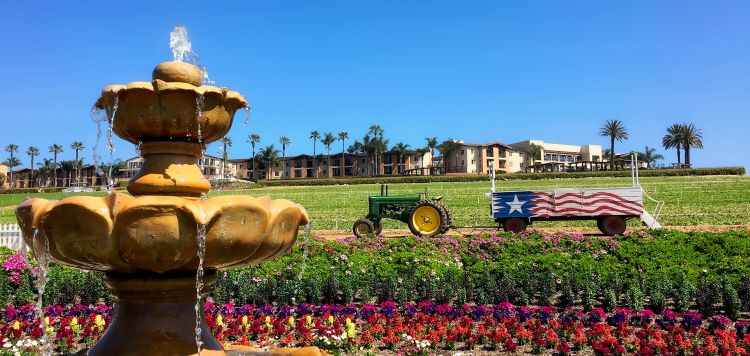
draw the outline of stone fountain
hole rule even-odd
[[[252,265],[284,254],[296,241],[299,227],[308,223],[307,213],[302,206],[287,200],[272,200],[267,197],[227,196],[206,199],[210,186],[197,165],[205,144],[218,140],[229,131],[236,111],[249,105],[238,92],[202,84],[202,71],[194,65],[181,62],[164,62],[154,68],[152,82],[135,82],[105,87],[95,106],[108,111],[112,130],[120,137],[139,146],[144,163],[138,175],[130,180],[127,189],[131,195],[115,192],[103,197],[75,196],[57,201],[27,199],[15,209],[26,242],[39,255],[48,255],[53,262],[81,269],[104,272],[106,281],[119,302],[112,323],[98,343],[87,351],[87,355],[188,355],[197,353],[196,333],[202,341],[202,354],[225,354],[221,344],[211,335],[204,320],[196,321],[197,294],[206,292],[221,269]],[[318,354],[318,349],[279,350],[279,353]],[[240,348],[229,354],[245,353]]]

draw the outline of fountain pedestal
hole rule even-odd
[[[114,318],[105,335],[86,354],[92,356],[127,355],[190,355],[196,353],[195,330],[196,321],[195,316],[196,295],[195,276],[169,277],[162,276],[154,277],[138,277],[127,275],[108,273],[105,280],[118,300]],[[215,354],[223,349],[220,343],[212,336],[204,319],[201,322],[202,353],[210,355],[213,350]],[[211,272],[204,275],[205,291],[216,279],[216,272]]]

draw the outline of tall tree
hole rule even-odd
[[[364,147],[363,143],[358,140],[354,140],[356,141],[347,148],[347,152],[353,155],[359,155],[359,154],[364,152]]]
[[[79,141],[75,141],[71,144],[70,148],[74,150],[75,152],[75,162],[79,163],[79,151],[81,151],[85,148],[83,143]],[[80,176],[80,166],[79,164],[76,168],[76,181],[80,181],[81,177]]]
[[[454,153],[461,147],[461,143],[455,140],[449,138],[449,139],[441,144],[438,148],[442,156],[443,164],[445,173],[448,173],[448,157]],[[458,162],[454,162],[456,167]]]
[[[673,124],[667,128],[667,133],[662,140],[662,144],[665,149],[676,148],[677,158],[678,167],[681,163],[681,149],[683,140],[682,138],[683,128],[683,124]]]
[[[285,152],[286,148],[291,142],[289,138],[285,136],[282,136],[279,141],[282,147],[282,151],[281,149],[282,155],[282,160],[286,159],[285,158]]]
[[[384,131],[380,125],[376,124],[372,124],[367,132],[373,135],[373,138],[376,144],[375,157],[375,175],[380,175],[380,156],[383,151],[382,149],[381,151]]]
[[[685,162],[689,167],[691,164],[690,149],[693,148],[703,149],[702,136],[702,130],[697,128],[693,123],[688,124],[683,124],[682,131],[682,145],[685,152]]]
[[[331,145],[336,141],[336,137],[330,132],[328,132],[324,134],[322,141],[322,142],[326,148],[327,152],[327,155],[330,156]]]
[[[266,180],[270,179],[271,175],[271,170],[274,165],[279,162],[278,154],[279,156],[279,151],[274,148],[274,145],[270,145],[265,147],[260,150],[258,159],[261,165],[265,168],[266,172]]]
[[[532,143],[529,148],[528,152],[531,159],[532,166],[534,166],[537,159],[541,159],[542,146]]]
[[[232,139],[226,136],[221,139],[220,140],[220,144],[221,142],[223,148],[222,153],[222,178],[227,178],[226,170],[226,166],[228,157],[228,147],[232,146]]]
[[[52,160],[47,158],[43,158],[43,161],[36,164],[39,166],[38,173],[41,174],[41,181],[46,182],[48,177],[52,174],[53,168],[53,164]],[[45,185],[42,186],[46,186],[46,183]]]
[[[657,160],[663,160],[664,157],[660,154],[656,153],[656,149],[646,146],[645,151],[641,154],[639,159],[641,159],[647,163],[647,168],[651,168],[654,164],[655,165]]]
[[[13,167],[15,166],[11,165],[17,161],[17,160],[14,159],[14,155],[18,152],[18,146],[14,144],[9,144],[5,146],[5,151],[9,153],[10,155],[9,159],[7,160],[7,164],[9,168],[9,186],[14,183],[13,182]]]
[[[344,131],[342,131],[338,133],[338,139],[342,142],[342,146],[341,163],[340,165],[341,169],[341,173],[340,171],[341,176],[345,176],[345,170],[346,166],[345,161],[345,146],[346,140],[350,138],[349,137],[348,133]]]
[[[254,133],[250,135],[249,134],[247,143],[248,142],[251,144],[252,148],[252,174],[253,178],[257,179],[256,155],[256,144],[260,142],[261,142],[261,137],[257,134]]]
[[[58,154],[63,152],[63,146],[56,144],[52,144],[54,145],[49,146],[49,152],[54,154],[53,155],[53,160],[55,169],[53,175],[54,188],[55,187],[57,187],[57,166],[58,168],[57,162]]]
[[[397,153],[397,172],[400,173],[404,173],[401,169],[402,158],[407,152],[410,146],[409,145],[402,142],[397,142],[391,149]]]
[[[421,148],[415,149],[416,155],[420,157],[420,168],[424,168],[424,158],[427,153],[431,152],[431,149],[428,147],[425,147]]]
[[[310,132],[310,139],[314,140],[313,141],[313,157],[317,157],[316,154],[316,145],[318,138],[319,140],[321,136],[319,132],[315,130],[314,130]],[[317,169],[314,169],[315,173],[315,178],[317,178]]]
[[[615,165],[614,164],[615,154],[615,140],[620,141],[627,140],[629,136],[627,130],[621,121],[616,119],[607,120],[601,128],[599,132],[600,136],[606,137],[610,137],[610,169],[614,171]]]
[[[26,154],[30,156],[30,167],[31,171],[30,180],[30,187],[34,187],[34,165],[35,157],[39,155],[40,152],[38,147],[33,146],[31,146],[26,149]]]
[[[439,144],[437,138],[438,137],[427,137],[425,138],[426,142],[426,146],[429,150],[431,157],[434,157],[434,149],[438,148]],[[432,166],[432,162],[430,162],[430,166]]]

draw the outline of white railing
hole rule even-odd
[[[26,248],[25,244],[23,240],[21,230],[18,224],[0,224],[0,247],[6,247],[15,250],[21,250]]]

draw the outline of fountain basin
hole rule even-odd
[[[213,86],[195,86],[195,71],[201,73],[197,67],[186,63],[167,62],[159,65],[154,71],[154,79],[150,82],[132,82],[126,85],[111,85],[104,88],[99,99],[95,102],[95,107],[107,110],[110,117],[114,117],[112,130],[119,136],[125,140],[136,144],[147,141],[174,139],[182,141],[208,143],[218,140],[229,131],[236,110],[248,107],[248,103],[242,95],[235,91]],[[175,81],[165,81],[160,78]]]
[[[40,199],[27,199],[15,210],[27,244],[31,246],[48,245],[51,258],[58,263],[86,270],[143,275],[171,275],[194,274],[198,267],[197,240],[199,225],[205,225],[206,241],[204,269],[214,270],[251,265],[276,257],[286,252],[296,241],[299,226],[308,223],[307,213],[302,206],[287,200],[272,200],[268,197],[224,196],[208,199],[171,196],[133,196],[115,193],[105,197],[77,196],[55,201]]]

